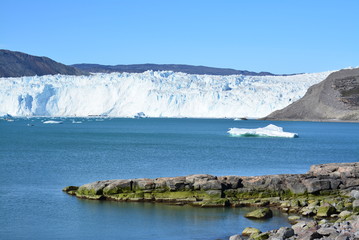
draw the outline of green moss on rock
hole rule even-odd
[[[262,219],[263,218],[269,218],[273,217],[273,215],[272,211],[268,208],[262,208],[255,210],[246,214],[245,217],[248,218]]]

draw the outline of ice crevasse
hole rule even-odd
[[[241,117],[256,118],[263,117],[276,110],[283,108],[302,97],[309,87],[325,79],[332,72],[327,72],[286,76],[256,76],[234,75],[227,76],[197,75],[167,71],[148,71],[143,73],[98,73],[87,76],[75,76],[55,75],[13,78],[0,78],[0,115],[10,114],[14,116],[77,116],[86,117],[90,115],[104,115],[112,117],[135,117],[139,112],[148,117],[182,117],[205,118],[232,118]]]

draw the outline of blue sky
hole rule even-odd
[[[35,55],[46,56],[65,64],[86,63],[113,64],[158,63],[167,64],[171,63],[233,68],[243,70],[283,73],[315,72],[332,70],[359,65],[359,1],[355,0],[296,0],[266,0],[234,1],[166,0],[91,1],[73,0],[0,0],[0,48],[20,51]]]

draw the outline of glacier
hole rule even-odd
[[[0,115],[8,114],[18,117],[45,116],[60,117],[84,117],[97,115],[113,117],[133,117],[143,113],[146,117],[207,118],[237,118],[241,117],[252,118],[264,117],[274,111],[285,107],[303,96],[309,87],[325,79],[333,71],[283,76],[257,76],[235,75],[222,76],[206,75],[198,75],[166,71],[148,71],[143,73],[96,73],[86,76],[53,75],[15,78],[0,78]]]

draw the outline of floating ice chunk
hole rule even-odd
[[[49,121],[44,121],[43,124],[61,124],[64,122],[60,121],[48,120]]]
[[[267,126],[266,127],[254,129],[236,128],[230,128],[228,132],[231,136],[246,137],[279,137],[290,138],[294,138],[298,137],[298,134],[296,133],[284,132],[282,127],[279,127],[275,125],[271,124]]]

